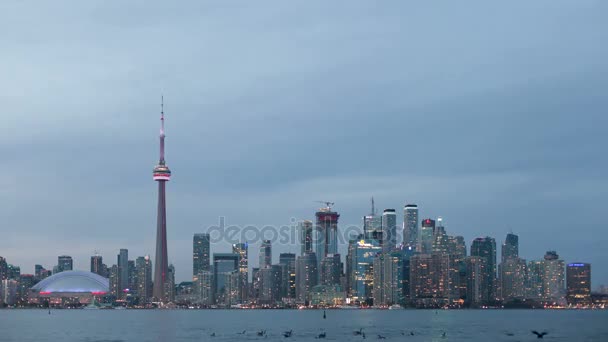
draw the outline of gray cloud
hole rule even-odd
[[[5,237],[0,242],[0,254],[29,272],[37,262],[51,267],[59,254],[73,254],[78,268],[87,268],[88,257],[96,248],[112,263],[119,248],[128,247],[132,255],[153,254],[156,190],[150,172],[157,159],[158,105],[160,92],[166,98],[168,161],[175,175],[168,189],[170,255],[177,267],[179,280],[189,279],[191,234],[214,224],[224,215],[231,225],[288,225],[291,218],[313,218],[317,200],[335,200],[344,226],[357,223],[369,211],[368,198],[374,194],[380,207],[400,208],[407,200],[419,203],[423,216],[444,216],[449,233],[464,235],[468,242],[478,235],[492,235],[500,242],[509,230],[520,234],[521,252],[528,259],[541,258],[545,251],[553,248],[568,261],[586,261],[594,263],[593,284],[608,283],[601,251],[608,238],[603,232],[603,204],[608,188],[605,172],[608,163],[604,155],[608,80],[606,2],[586,0],[521,2],[505,4],[429,4],[328,2],[276,2],[269,4],[187,2],[182,4],[139,2],[54,2],[4,1],[0,6],[2,134],[0,144],[4,172],[0,184]],[[276,254],[294,247],[276,246]],[[249,256],[257,261],[255,244]],[[215,253],[229,248],[218,244]]]

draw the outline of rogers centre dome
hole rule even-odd
[[[83,271],[65,271],[56,274],[44,279],[31,288],[32,294],[39,297],[86,297],[104,295],[109,292],[109,280],[94,273]]]

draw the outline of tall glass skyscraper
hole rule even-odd
[[[371,202],[371,210],[370,214],[363,217],[363,228],[365,239],[373,239],[378,241],[382,240],[382,216],[377,216],[373,196]]]
[[[365,239],[361,235],[359,240],[352,240],[349,246],[349,252],[347,258],[348,287],[349,286],[348,292],[352,299],[363,303],[372,301],[373,295],[373,262],[376,255],[382,251],[382,248],[377,240],[371,239]]]
[[[259,268],[262,269],[268,267],[270,267],[272,263],[272,258],[271,241],[269,240],[263,240],[263,241],[260,247],[259,258]]]
[[[506,237],[505,241],[502,246],[501,255],[501,261],[504,262],[510,258],[519,258],[518,251],[518,236],[509,232]]]
[[[417,250],[422,254],[430,254],[432,251],[433,239],[433,235],[435,228],[435,221],[429,218],[422,221],[419,237],[419,243],[420,247]]]
[[[307,253],[313,252],[313,225],[312,221],[306,220],[298,222],[298,228],[299,242],[301,247],[300,250],[300,255]]]
[[[487,267],[484,271],[485,273],[482,278],[482,297],[484,302],[492,302],[496,300],[496,275],[497,271],[496,262],[496,243],[494,238],[488,237],[474,239],[471,245],[471,251],[470,255],[485,258]]]
[[[298,302],[304,303],[310,300],[310,293],[313,287],[318,284],[318,276],[317,259],[315,253],[306,253],[306,254],[297,258],[296,263],[296,297]]]
[[[396,248],[396,242],[397,238],[396,233],[396,214],[395,209],[385,209],[382,216],[382,239],[381,243],[383,252],[388,253]]]
[[[282,297],[289,298],[296,298],[296,255],[293,253],[281,253],[279,256],[279,265],[281,266],[282,284]]]
[[[199,274],[204,271],[210,271],[210,235],[205,233],[200,234],[194,234],[193,239],[193,281],[196,282]]]
[[[407,247],[417,248],[418,242],[418,229],[419,225],[418,206],[415,204],[406,204],[404,208],[403,238],[404,246]]]
[[[588,263],[571,263],[567,265],[566,273],[567,289],[567,302],[571,305],[591,305],[591,265]]]
[[[129,276],[128,253],[128,249],[120,249],[119,253],[117,257],[118,275],[118,292],[120,297],[122,298],[125,290],[129,288]]]
[[[237,304],[239,301],[239,282],[238,284],[239,276],[239,255],[231,253],[213,253],[214,267],[213,266],[214,275],[214,285],[215,299],[216,303],[227,305]]]
[[[243,301],[247,299],[248,289],[248,243],[239,243],[233,245],[232,250],[233,254],[237,254],[239,257],[238,267],[239,277],[239,298]]]

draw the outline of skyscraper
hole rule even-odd
[[[418,235],[420,247],[416,250],[423,254],[430,254],[432,251],[433,237],[433,233],[435,229],[435,221],[429,218],[422,220],[422,223],[419,236]]]
[[[526,297],[525,285],[526,265],[526,260],[519,258],[518,251],[518,236],[509,232],[506,237],[505,241],[502,246],[501,253],[501,263],[499,266],[499,283],[501,292],[500,295],[504,301],[507,301],[515,299],[522,299]]]
[[[129,288],[129,276],[128,253],[128,249],[121,249],[117,257],[118,275],[118,292],[120,297],[124,296],[123,295],[125,290]]]
[[[338,253],[337,248],[337,230],[338,220],[340,215],[338,213],[331,210],[330,204],[329,202],[327,207],[321,208],[316,213],[316,225],[315,248],[315,252],[317,260],[317,269],[319,269],[321,260],[329,254],[334,254]]]
[[[444,227],[442,218],[437,218],[437,225],[433,232],[432,253],[437,253],[448,254],[450,248],[449,243],[449,239],[446,232]]]
[[[371,213],[363,217],[363,227],[365,239],[374,239],[378,241],[382,240],[382,216],[377,216],[373,196],[371,202]]]
[[[259,275],[261,280],[260,284],[260,288],[259,303],[268,304],[274,304],[281,299],[282,290],[281,286],[282,280],[282,270],[281,265],[270,265],[266,267],[259,270]]]
[[[567,291],[567,302],[571,305],[591,305],[591,265],[588,263],[571,263],[567,265],[566,273]]]
[[[272,263],[272,256],[271,241],[269,240],[263,240],[263,241],[260,247],[259,258],[259,268],[261,269],[266,267],[270,267]]]
[[[239,256],[238,267],[239,278],[238,280],[239,286],[238,284],[239,297],[241,301],[245,301],[248,296],[248,243],[238,243],[233,245],[232,250],[233,254],[237,254]]]
[[[101,255],[95,254],[97,255],[91,256],[90,265],[90,272],[106,277],[104,273],[103,264],[103,259]]]
[[[301,248],[300,255],[304,255],[305,253],[309,253],[313,252],[313,225],[312,221],[306,220],[298,222],[298,230]]]
[[[283,267],[281,268],[282,274],[282,290],[283,294],[282,297],[291,298],[296,299],[296,257],[294,253],[281,253],[279,257],[279,264]]]
[[[564,299],[565,265],[564,261],[559,259],[559,255],[554,251],[547,251],[542,262],[542,266],[543,296],[545,300],[558,302]]]
[[[395,209],[385,209],[382,216],[382,240],[381,244],[384,253],[388,253],[396,248],[396,214]]]
[[[210,235],[205,233],[201,234],[194,234],[193,239],[193,281],[195,285],[198,279],[198,275],[204,271],[210,271]]]
[[[154,168],[153,175],[153,179],[158,182],[158,197],[157,220],[156,251],[155,262],[154,266],[155,268],[153,290],[153,297],[160,302],[168,302],[168,295],[166,292],[167,286],[168,267],[166,207],[165,188],[166,182],[170,180],[171,175],[171,171],[165,163],[165,140],[163,104],[161,100],[161,109],[160,148],[160,157],[158,165]]]
[[[487,301],[487,291],[485,291],[487,279],[487,262],[486,258],[478,256],[471,256],[466,258],[466,298],[467,304],[474,306],[479,306],[483,304]]]
[[[8,264],[5,258],[0,256],[0,281],[7,279],[8,279]]]
[[[428,306],[446,305],[450,297],[449,257],[447,254],[437,253],[432,254],[419,254],[413,255],[410,259],[410,299],[419,305]]]
[[[485,273],[483,277],[482,288],[482,297],[484,302],[488,303],[496,300],[496,243],[494,238],[488,237],[474,239],[471,245],[471,251],[470,255],[485,258],[487,267],[484,271]]]
[[[544,295],[543,288],[543,262],[539,260],[533,260],[528,262],[527,266],[526,285],[526,298],[532,299],[539,300],[543,299]]]
[[[400,304],[403,299],[403,258],[400,252],[394,251],[390,253],[383,253],[379,254],[374,258],[373,265],[373,300],[374,306],[389,306],[393,304]]]
[[[71,256],[63,255],[58,257],[58,262],[57,269],[58,267],[58,272],[69,271],[73,270],[73,260]]]
[[[232,253],[213,253],[214,267],[213,266],[214,275],[213,279],[214,281],[215,301],[219,304],[228,305],[237,304],[239,300],[238,294],[239,266],[239,255]]]
[[[503,262],[510,258],[517,258],[519,257],[518,252],[518,236],[514,234],[510,233],[506,235],[506,237],[505,241],[502,246],[501,255],[501,261]]]
[[[319,283],[322,285],[340,285],[340,277],[342,273],[342,266],[340,258],[340,254],[328,254],[321,262],[321,267],[319,271],[319,277],[320,275]]]
[[[149,256],[139,257],[136,259],[137,281],[137,293],[140,305],[147,303],[152,296],[152,264],[151,260]]]
[[[347,281],[348,287],[347,292],[353,300],[363,303],[370,303],[373,297],[373,280],[374,275],[373,266],[373,261],[376,255],[382,251],[382,248],[377,240],[373,239],[364,239],[364,235],[360,235],[357,239],[350,240],[347,261]]]
[[[315,253],[306,253],[306,254],[297,258],[296,263],[296,295],[297,301],[304,303],[310,300],[310,293],[313,287],[317,285],[318,281],[318,275],[317,262]]]
[[[409,247],[416,248],[418,244],[418,228],[419,224],[418,213],[418,206],[415,204],[406,204],[404,208],[403,238],[404,246]]]

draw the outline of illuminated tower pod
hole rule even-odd
[[[153,175],[153,179],[158,182],[158,195],[157,228],[155,266],[153,290],[153,297],[160,302],[167,302],[168,296],[167,290],[168,276],[167,238],[166,225],[166,206],[165,183],[170,180],[171,175],[171,171],[165,163],[165,149],[164,114],[162,100],[161,102],[161,109],[160,150],[160,159],[158,165],[154,168]]]

